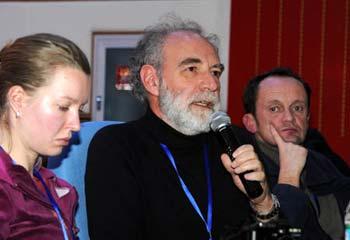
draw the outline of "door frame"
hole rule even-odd
[[[91,120],[96,121],[102,121],[104,117],[105,81],[106,81],[106,50],[109,48],[135,48],[138,42],[144,34],[140,31],[130,32],[127,31],[123,32],[105,32],[92,32],[92,64],[93,68],[92,79],[92,83],[91,110]]]

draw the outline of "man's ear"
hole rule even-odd
[[[252,113],[246,113],[248,114],[244,114],[242,118],[243,123],[245,127],[249,132],[253,133],[253,134],[257,132],[257,124],[255,118]]]
[[[27,94],[24,89],[20,86],[19,85],[15,85],[10,88],[7,94],[8,102],[11,108],[14,112],[16,115],[16,116],[21,113],[21,110],[24,104],[25,99],[27,95]]]
[[[157,96],[159,95],[159,79],[157,74],[157,70],[151,65],[143,65],[140,71],[140,77],[145,88],[149,94]]]

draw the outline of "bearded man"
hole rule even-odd
[[[194,22],[173,18],[167,22],[162,22],[145,30],[144,36],[138,44],[135,55],[132,59],[132,65],[134,94],[141,100],[147,101],[149,107],[145,115],[139,120],[123,124],[105,127],[97,133],[90,144],[88,158],[86,178],[86,188],[89,230],[91,239],[165,239],[169,240],[218,239],[224,235],[226,230],[238,227],[253,211],[259,216],[267,215],[264,219],[268,221],[275,204],[275,199],[268,190],[264,172],[261,164],[251,145],[242,145],[233,154],[236,160],[231,164],[227,155],[222,155],[223,151],[213,133],[209,131],[209,119],[211,114],[220,108],[220,76],[225,68],[220,62],[214,36],[205,36],[200,26]],[[259,181],[263,189],[263,194],[252,200],[248,199],[237,174],[250,170],[245,179]]]

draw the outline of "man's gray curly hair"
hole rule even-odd
[[[162,18],[160,22],[155,25],[150,26],[145,29],[143,38],[138,42],[134,56],[130,59],[131,77],[131,82],[133,89],[133,93],[135,97],[143,102],[147,100],[147,94],[140,77],[140,71],[143,65],[151,65],[157,70],[157,74],[160,80],[163,72],[161,72],[162,66],[162,53],[165,40],[168,35],[174,32],[185,31],[196,33],[208,41],[218,53],[218,45],[219,43],[217,35],[211,34],[206,35],[203,29],[197,22],[189,20],[184,20],[172,14],[169,14]]]

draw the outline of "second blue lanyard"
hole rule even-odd
[[[55,211],[57,216],[60,223],[61,229],[65,240],[69,240],[68,234],[66,230],[64,221],[57,203],[51,193],[49,189],[41,175],[38,170],[34,170],[33,175],[38,178],[44,187],[50,202]]]
[[[213,239],[212,238],[212,233],[211,235],[212,227],[212,216],[213,206],[212,189],[212,185],[210,167],[208,155],[208,147],[206,143],[204,146],[204,154],[205,169],[206,175],[208,200],[207,213],[207,218],[205,219],[198,205],[193,196],[189,190],[187,186],[181,177],[178,171],[175,160],[172,154],[169,149],[166,145],[161,143],[160,145],[166,154],[170,161],[178,177],[181,184],[181,186],[183,190],[190,202],[193,207],[201,218],[205,224],[210,237],[209,240]]]

